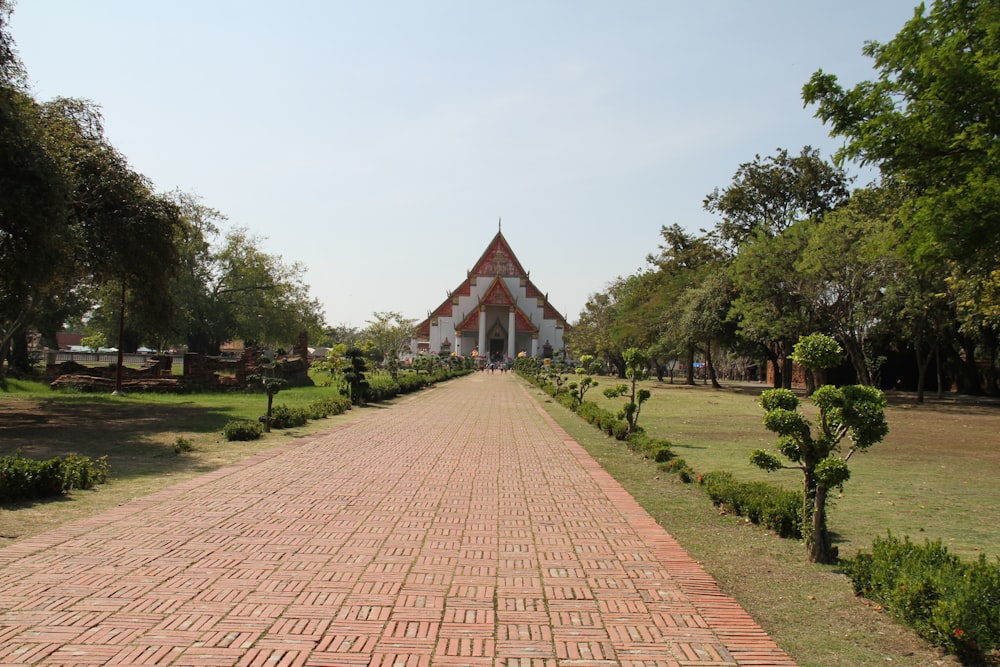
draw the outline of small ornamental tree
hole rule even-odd
[[[592,378],[590,369],[594,359],[592,355],[581,355],[580,360],[581,366],[574,369],[574,373],[579,377],[579,381],[569,382],[568,386],[573,398],[574,409],[578,408],[583,402],[586,394],[589,389],[598,386],[598,382]]]
[[[811,399],[819,410],[818,431],[813,435],[811,423],[797,411],[799,400],[789,389],[778,389],[763,391],[759,405],[765,410],[764,424],[767,429],[778,434],[778,450],[795,465],[787,466],[776,456],[764,450],[756,450],[750,456],[750,462],[769,472],[784,468],[802,470],[804,479],[803,531],[805,535],[808,559],[812,562],[835,563],[839,551],[832,546],[826,523],[826,502],[829,489],[841,487],[850,477],[847,462],[855,451],[864,451],[882,440],[889,431],[884,413],[885,397],[879,389],[860,385],[840,387],[825,385],[816,390]],[[841,455],[841,445],[849,437],[851,448]]]
[[[844,355],[843,350],[837,341],[824,334],[816,333],[806,336],[802,336],[795,345],[789,358],[806,369],[807,395],[812,395],[817,387],[825,383],[825,369],[833,368],[840,364]]]
[[[367,369],[365,351],[357,347],[350,347],[345,352],[344,356],[347,362],[343,372],[349,398],[354,405],[363,406],[368,396],[368,383],[364,376]]]
[[[259,383],[264,390],[267,396],[267,407],[264,419],[264,430],[269,433],[271,429],[273,398],[288,382],[284,379],[275,377],[275,364],[270,358],[263,356],[259,360],[260,372],[247,377],[248,381],[252,383]]]
[[[626,370],[626,378],[630,380],[630,385],[620,384],[604,390],[604,395],[609,398],[621,397],[630,391],[630,400],[624,406],[620,417],[627,422],[629,435],[638,431],[638,419],[642,404],[651,397],[651,391],[644,389],[637,390],[637,382],[648,377],[648,355],[640,349],[632,347],[627,349],[622,353]]]

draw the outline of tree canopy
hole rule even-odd
[[[818,70],[803,88],[804,102],[816,105],[816,116],[830,127],[830,134],[847,139],[837,157],[879,167],[885,177],[898,180],[914,190],[915,198],[902,210],[908,226],[907,242],[915,256],[944,252],[948,257],[960,258],[986,276],[996,267],[1000,250],[1000,5],[993,0],[937,0],[929,11],[922,3],[892,41],[866,43],[863,53],[873,59],[878,78],[844,89],[833,74]]]

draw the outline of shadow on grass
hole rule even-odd
[[[225,424],[234,417],[232,409],[189,404],[171,405],[113,403],[106,401],[43,401],[12,406],[0,411],[0,455],[7,456],[19,452],[22,456],[39,459],[76,454],[97,459],[107,455],[114,477],[124,477],[197,469],[197,464],[174,452],[172,443],[164,442],[163,433],[192,433],[199,434],[220,433]]]

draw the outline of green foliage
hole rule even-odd
[[[625,395],[628,391],[628,386],[620,383],[612,387],[607,387],[603,390],[603,394],[606,398],[613,399]]]
[[[190,452],[194,450],[193,443],[188,439],[180,436],[176,437],[172,447],[174,453],[179,455],[180,454]]]
[[[789,358],[813,372],[836,367],[843,359],[843,350],[837,341],[824,334],[816,333],[800,337],[793,349],[793,353]]]
[[[730,472],[709,472],[700,479],[702,485],[714,504],[776,532],[779,536],[787,538],[802,538],[802,511],[803,500],[801,492],[794,492],[761,482],[738,482]]]
[[[271,426],[276,429],[282,429],[293,428],[305,425],[308,421],[308,414],[306,410],[301,408],[291,408],[285,405],[276,405],[271,412],[270,420]]]
[[[780,470],[783,466],[781,460],[777,457],[763,450],[758,449],[753,451],[750,456],[750,462],[754,465],[769,472]]]
[[[782,455],[791,460],[803,472],[803,518],[813,529],[805,538],[810,561],[833,562],[836,558],[836,550],[827,531],[825,507],[828,489],[842,486],[851,477],[846,461],[856,451],[864,451],[884,438],[888,431],[884,410],[886,402],[883,393],[872,387],[858,385],[845,387],[825,385],[814,393],[812,399],[820,411],[820,429],[814,436],[809,421],[796,411],[798,400],[789,390],[780,389],[762,392],[760,404],[766,411],[763,422],[766,428],[778,435],[778,448]],[[770,472],[783,468],[778,458],[758,449],[750,455],[750,463]],[[853,447],[844,456],[838,456],[841,441],[849,437]]]
[[[344,413],[351,409],[351,405],[350,400],[345,397],[339,396],[334,397],[329,397],[311,402],[305,409],[308,419],[312,420],[316,420]]]
[[[264,426],[258,421],[244,419],[230,420],[223,428],[223,435],[227,441],[246,441],[259,439],[263,433]]]
[[[911,254],[918,256],[944,255],[967,264],[979,264],[977,272],[984,274],[996,266],[1000,241],[1000,124],[996,100],[1000,98],[1000,49],[997,45],[1000,28],[1000,6],[990,1],[939,0],[929,5],[922,4],[894,38],[887,43],[868,42],[863,53],[873,59],[878,78],[844,90],[833,75],[817,70],[803,88],[804,102],[817,105],[816,116],[830,126],[830,134],[846,140],[837,157],[841,161],[849,159],[880,167],[883,175],[909,187],[916,197],[903,211]]]
[[[401,385],[389,374],[383,374],[367,373],[366,380],[368,385],[367,390],[367,400],[373,402],[379,402],[391,399],[401,393]]]
[[[669,458],[664,462],[660,462],[657,467],[659,470],[670,473],[675,474],[679,480],[685,483],[691,483],[695,477],[694,472],[683,458]]]
[[[106,456],[95,461],[86,456],[70,455],[64,458],[56,457],[41,461],[23,457],[18,452],[13,455],[0,458],[0,502],[9,502],[34,499],[60,495],[73,489],[87,489],[107,481],[109,469]]]
[[[927,640],[954,653],[969,662],[980,662],[984,655],[1000,647],[1000,560],[987,561],[983,554],[974,562],[964,562],[952,554],[938,541],[926,541],[922,546],[911,543],[908,537],[901,540],[890,533],[886,538],[876,538],[870,552],[862,552],[845,564],[845,569],[851,580],[855,593],[879,603],[892,614],[912,627]]]
[[[364,351],[357,347],[350,347],[344,352],[345,364],[343,374],[347,389],[347,395],[353,405],[362,405],[367,401],[369,385],[366,376],[367,366]]]

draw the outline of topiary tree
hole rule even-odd
[[[839,365],[843,359],[844,353],[838,342],[832,338],[822,333],[817,333],[806,336],[802,336],[795,345],[789,358],[806,369],[806,395],[812,395],[817,387],[825,383],[825,371]]]
[[[811,399],[820,411],[817,433],[813,434],[811,423],[797,411],[799,400],[789,389],[768,390],[762,393],[760,404],[765,411],[764,424],[767,429],[778,434],[779,452],[796,465],[787,466],[776,456],[764,450],[756,450],[750,456],[750,462],[769,472],[785,468],[802,470],[804,478],[803,532],[806,536],[807,555],[810,562],[835,563],[839,552],[832,546],[826,523],[826,503],[829,490],[842,486],[850,477],[847,462],[855,451],[864,451],[884,438],[888,431],[884,410],[886,402],[883,393],[876,388],[859,385],[840,387],[825,385],[816,390]],[[841,456],[841,443],[849,437],[852,447]]]
[[[368,383],[365,378],[367,367],[365,351],[357,347],[350,347],[345,351],[344,356],[347,362],[343,372],[349,398],[354,405],[363,405],[367,399],[368,389]]]
[[[613,398],[624,395],[630,391],[630,400],[623,408],[620,417],[628,423],[628,434],[635,433],[638,429],[637,423],[642,404],[651,397],[651,391],[644,389],[637,390],[637,382],[648,377],[648,366],[649,356],[643,351],[635,347],[627,349],[622,353],[626,371],[626,378],[630,380],[630,385],[620,384],[604,390],[604,395],[609,398]]]
[[[259,363],[259,373],[248,375],[247,380],[251,383],[259,383],[267,395],[267,407],[264,419],[264,430],[269,433],[271,429],[273,398],[281,389],[287,385],[287,380],[275,376],[275,372],[276,366],[273,360],[266,356],[261,356]]]

